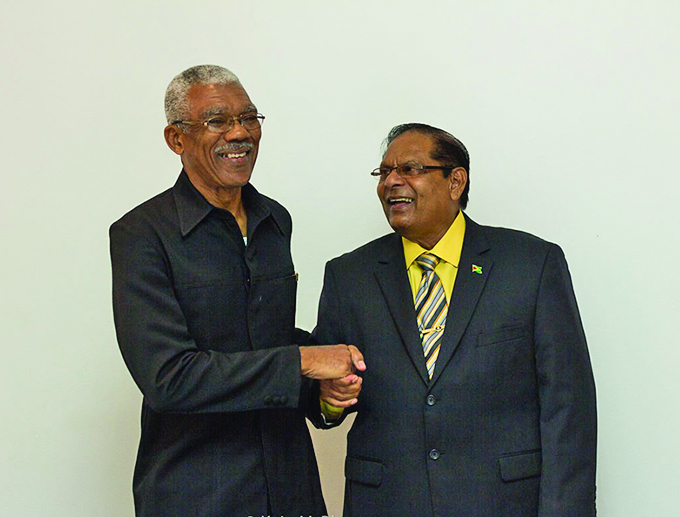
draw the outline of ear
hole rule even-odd
[[[451,199],[457,202],[461,197],[467,183],[467,171],[462,167],[458,167],[453,169],[448,177],[449,181],[449,187]]]
[[[164,130],[164,135],[167,145],[175,154],[182,155],[184,151],[184,140],[186,135],[183,133],[177,125],[167,125]]]

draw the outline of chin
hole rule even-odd
[[[409,219],[406,214],[400,213],[394,214],[387,214],[387,219],[390,225],[394,228],[403,228],[409,226]]]
[[[220,174],[220,179],[222,183],[225,187],[241,187],[248,183],[250,179],[252,174],[252,170],[242,171],[225,171]]]
[[[397,233],[402,236],[406,236],[408,232],[408,226],[397,220],[388,220],[388,222],[393,230]]]

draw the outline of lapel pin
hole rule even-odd
[[[472,273],[475,273],[481,275],[482,273],[482,267],[474,264],[472,266]]]

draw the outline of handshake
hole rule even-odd
[[[362,354],[355,346],[351,345],[337,344],[339,345],[315,346],[304,346],[299,348],[301,359],[301,374],[307,377],[320,380],[321,399],[330,405],[337,408],[347,408],[357,403],[363,379],[353,372],[358,371],[365,371],[366,367]]]

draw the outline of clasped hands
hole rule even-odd
[[[300,347],[301,363],[301,369],[302,375],[315,379],[320,380],[320,392],[322,400],[335,408],[347,408],[357,403],[363,379],[353,372],[358,371],[365,371],[366,367],[362,354],[355,346],[351,345],[337,344],[339,345],[313,346]]]

